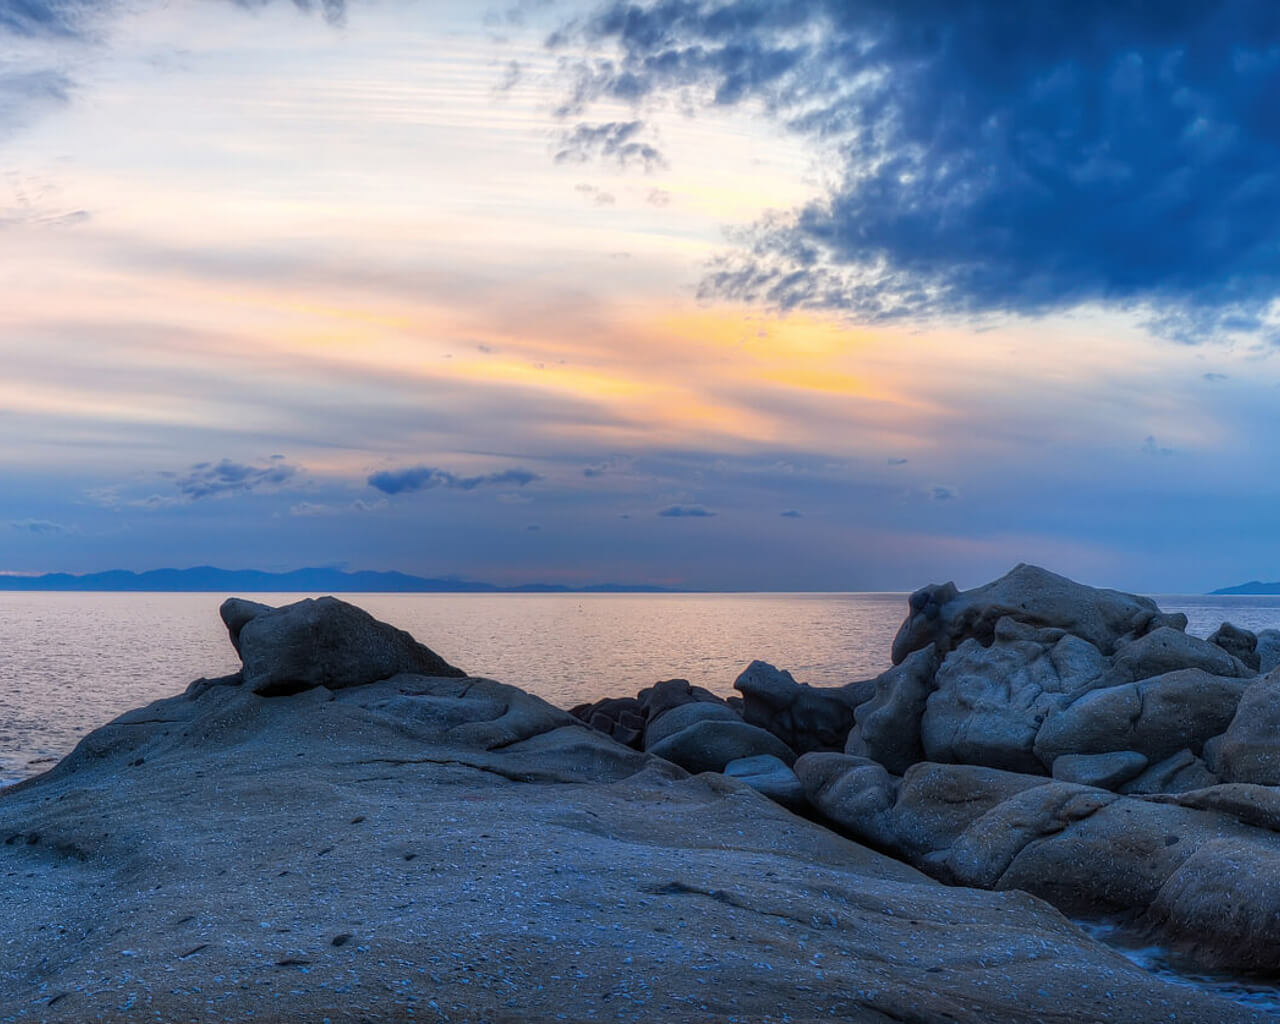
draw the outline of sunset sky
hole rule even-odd
[[[629,3],[372,0],[307,4],[276,0],[0,0],[0,570],[20,573],[202,565],[282,570],[321,565],[515,582],[629,582],[713,589],[900,590],[947,579],[971,586],[1028,560],[1093,583],[1154,592],[1194,591],[1280,575],[1280,4],[1257,2],[674,0]]]

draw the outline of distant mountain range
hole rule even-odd
[[[674,593],[672,589],[645,585],[603,584],[579,587],[536,583],[507,587],[455,578],[423,578],[396,572],[348,572],[325,568],[306,568],[284,573],[273,573],[255,570],[230,570],[204,566],[185,569],[159,569],[140,573],[118,570],[82,575],[55,573],[34,576],[0,575],[0,591],[232,592],[419,593]]]
[[[1280,582],[1266,582],[1252,581],[1247,583],[1232,587],[1224,588],[1212,591],[1212,595],[1257,596],[1280,596]]]

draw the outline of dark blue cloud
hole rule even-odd
[[[708,293],[795,307],[838,308],[867,319],[1010,313],[1036,315],[1094,302],[1142,311],[1160,332],[1192,341],[1222,329],[1257,329],[1280,284],[1280,5],[1260,0],[1048,0],[1030,7],[1001,0],[614,0],[551,37],[552,47],[587,46],[565,106],[580,116],[600,100],[642,103],[705,94],[716,106],[760,106],[790,130],[837,147],[836,185],[817,202],[758,223],[703,284]]]
[[[485,486],[511,486],[522,487],[542,479],[540,475],[523,469],[515,468],[500,472],[468,477],[462,477],[442,469],[425,466],[417,466],[399,469],[379,471],[366,478],[369,485],[389,495],[414,492],[431,489],[454,489],[468,491]]]
[[[803,518],[803,514],[798,510],[792,509],[781,511],[780,516],[784,518]]]
[[[704,518],[715,517],[717,513],[700,505],[673,505],[658,511],[657,516],[665,518]]]
[[[181,500],[192,501],[267,488],[277,487],[291,480],[299,472],[298,468],[285,462],[279,457],[273,456],[266,464],[261,466],[237,462],[226,458],[216,463],[201,462],[192,466],[183,474],[162,474],[173,478]]]

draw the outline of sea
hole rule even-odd
[[[907,611],[906,593],[732,594],[359,594],[342,596],[406,631],[467,672],[517,685],[563,708],[611,696],[631,695],[658,680],[681,677],[727,697],[739,673],[755,658],[789,670],[798,681],[830,687],[873,677],[889,667],[892,641]],[[0,593],[0,787],[39,773],[67,754],[84,734],[127,710],[181,692],[194,678],[234,673],[239,663],[218,615],[221,593]],[[1122,928],[1091,920],[1080,924],[1137,964],[1176,984],[1216,992],[1264,1013],[1280,1015],[1280,992],[1274,985],[1183,973],[1160,949],[1133,947]],[[1187,613],[1190,633],[1207,638],[1224,620],[1249,629],[1280,628],[1280,597],[1166,595],[1155,598],[1163,610]],[[252,594],[253,599],[278,606],[312,594]]]
[[[519,686],[564,708],[610,696],[631,695],[660,679],[683,678],[723,695],[731,695],[733,681],[754,658],[790,671],[801,682],[831,687],[874,677],[890,666],[891,642],[907,611],[907,595],[891,593],[724,594],[364,594],[342,595],[381,619],[406,630],[454,664],[471,673]],[[0,786],[41,772],[69,752],[83,735],[127,710],[182,691],[191,680],[233,673],[240,666],[217,612],[224,595],[212,593],[114,593],[0,592]],[[1187,613],[1191,633],[1208,637],[1224,619],[1248,629],[1280,628],[1280,597],[1158,596],[1162,609]],[[253,594],[251,598],[278,606],[312,594]]]

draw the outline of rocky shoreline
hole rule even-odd
[[[133,712],[94,732],[50,772],[0,792],[0,860],[9,911],[0,966],[0,1020],[470,1020],[1232,1021],[1267,1020],[1265,1011],[1159,980],[1073,926],[1065,914],[1117,918],[1205,971],[1273,976],[1280,963],[1280,633],[1223,628],[1201,641],[1147,599],[1083,586],[1022,565],[1000,580],[972,591],[930,586],[913,595],[886,674],[839,688],[809,688],[769,665],[752,663],[727,701],[678,679],[566,713],[513,686],[468,676],[407,635],[332,597],[276,608],[232,598],[222,614],[244,668]]]

